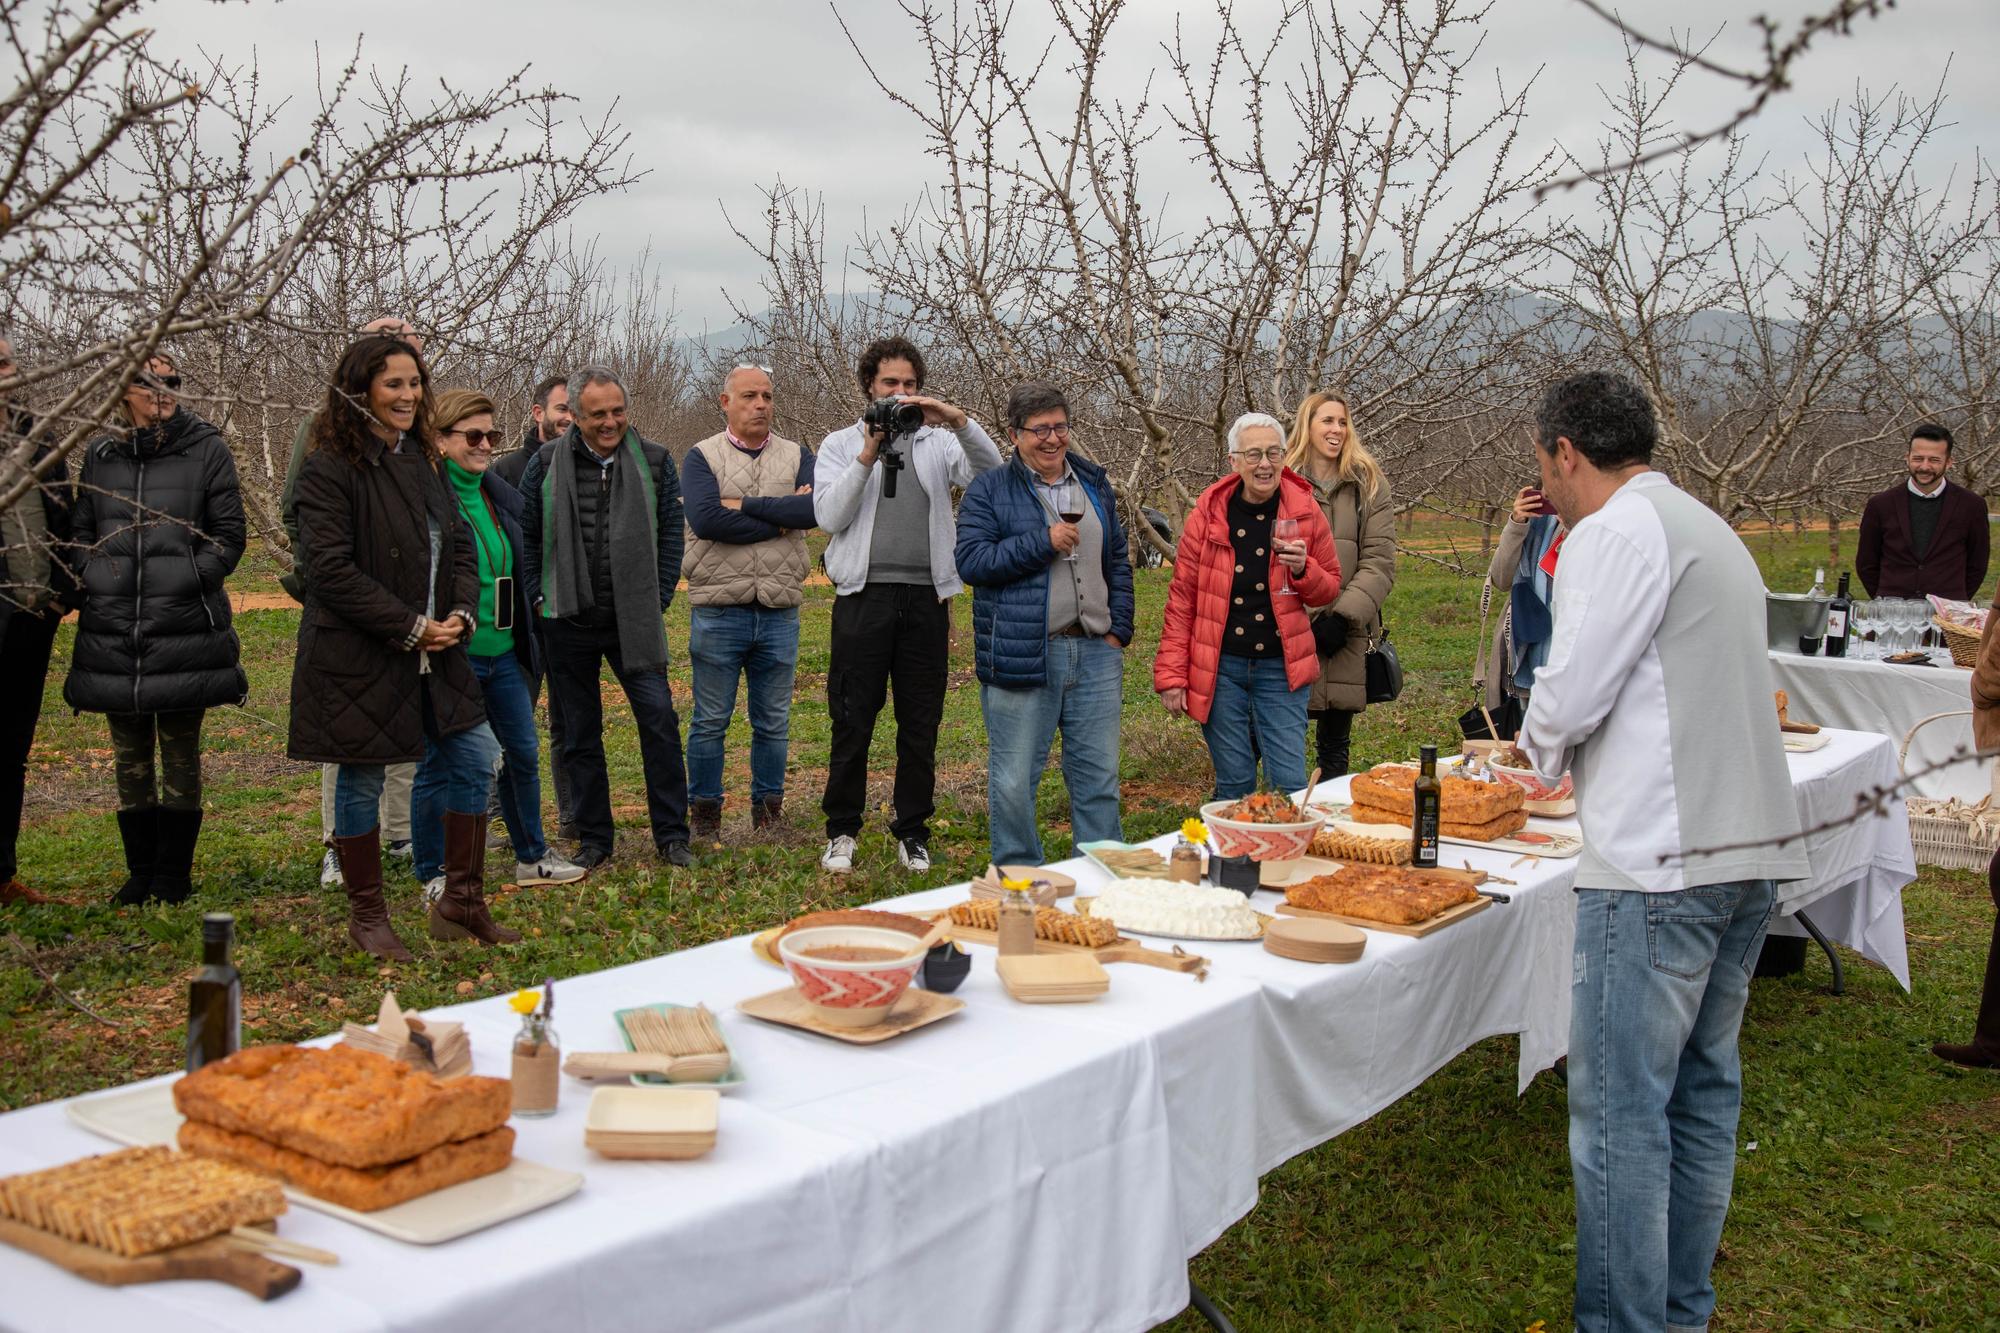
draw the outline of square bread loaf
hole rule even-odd
[[[511,1112],[511,1088],[507,1080],[474,1076],[443,1080],[380,1054],[344,1046],[323,1049],[284,1045],[250,1047],[189,1074],[174,1085],[174,1103],[187,1120],[254,1137],[332,1165],[365,1168],[405,1161],[442,1145],[474,1138],[504,1125]]]
[[[511,1160],[515,1131],[507,1125],[464,1141],[439,1145],[404,1161],[364,1168],[334,1165],[251,1136],[188,1120],[179,1128],[178,1143],[186,1153],[243,1167],[278,1178],[309,1196],[359,1211],[371,1212],[505,1169]]]
[[[1523,809],[1525,800],[1523,789],[1510,784],[1487,782],[1451,775],[1440,777],[1442,822],[1457,825],[1482,825]],[[1400,814],[1406,825],[1413,810],[1416,770],[1398,765],[1381,765],[1352,779],[1351,799],[1357,809],[1363,807]],[[1386,822],[1379,820],[1367,820],[1356,814],[1358,822]]]

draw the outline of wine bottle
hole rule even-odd
[[[1838,590],[1829,608],[1825,636],[1825,654],[1830,657],[1844,657],[1847,648],[1849,635],[1849,620],[1852,604],[1850,593],[1850,574],[1842,573],[1839,579]]]
[[[1799,641],[1801,654],[1808,656],[1819,655],[1823,642],[1820,637],[1802,634]],[[1809,591],[1808,596],[1814,598],[1823,598],[1826,594],[1823,568],[1815,568],[1815,581]]]
[[[234,931],[233,915],[225,913],[204,914],[202,925],[203,962],[190,984],[186,1066],[189,1073],[239,1050],[241,1036],[241,976],[229,957]]]
[[[1441,809],[1441,785],[1437,776],[1437,746],[1428,744],[1420,747],[1420,774],[1414,785],[1412,817],[1412,864],[1419,868],[1434,868],[1438,865]]]

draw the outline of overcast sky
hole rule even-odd
[[[762,186],[778,180],[826,195],[830,240],[853,235],[864,205],[902,204],[936,173],[913,119],[888,103],[859,70],[831,7],[822,0],[534,0],[258,0],[221,6],[210,0],[159,0],[143,17],[158,32],[156,54],[205,52],[259,65],[266,95],[298,94],[309,103],[317,43],[330,61],[344,58],[358,34],[367,62],[439,75],[460,86],[484,87],[524,63],[532,78],[576,95],[579,115],[595,119],[609,108],[630,132],[633,167],[648,174],[625,193],[593,203],[577,223],[614,265],[630,265],[649,241],[689,331],[730,324],[724,289],[753,298],[758,267],[724,224],[721,209],[755,219]],[[1793,91],[1777,100],[1752,127],[1753,145],[1775,165],[1795,165],[1810,145],[1810,120],[1860,83],[1879,93],[1894,85],[1925,94],[1944,78],[1954,127],[1939,139],[1931,172],[1968,174],[1982,141],[2000,122],[2000,83],[1988,68],[2000,34],[2000,0],[1905,0],[1846,39],[1824,38],[1808,56]],[[1593,143],[1603,107],[1595,89],[1623,78],[1617,34],[1573,0],[1495,0],[1481,57],[1486,87],[1495,73],[1513,85],[1542,70],[1531,98],[1530,145]],[[1763,10],[1789,27],[1828,0],[1633,0],[1624,11],[1638,27],[1722,33],[1712,55],[1754,64],[1756,34],[1739,15]],[[1133,0],[1120,26],[1109,87],[1131,93],[1157,64],[1158,45],[1180,15],[1192,28],[1213,20],[1213,5]],[[840,0],[838,8],[885,72],[899,71],[918,89],[925,66],[909,25],[892,0]],[[1740,95],[1711,78],[1682,106],[1690,121],[1728,114]],[[1045,0],[1014,0],[1023,45],[1047,25]],[[1257,32],[1277,0],[1238,0],[1241,25]],[[1338,0],[1343,12],[1374,11],[1374,1]],[[1180,184],[1162,171],[1161,188]]]

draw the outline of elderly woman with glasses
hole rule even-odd
[[[519,569],[521,563],[523,502],[518,491],[490,470],[500,439],[493,400],[475,390],[451,389],[439,394],[434,405],[435,437],[442,470],[472,543],[480,582],[475,628],[466,644],[468,659],[483,695],[488,723],[501,748],[498,799],[515,857],[514,882],[523,886],[574,882],[587,872],[549,848],[542,825],[538,743],[531,683],[537,673],[536,648]],[[428,906],[440,903],[451,886],[453,874],[482,878],[489,817],[485,811],[447,811],[448,764],[435,752],[419,768],[412,791],[412,832],[415,868]]]
[[[1235,470],[1203,491],[1181,535],[1154,672],[1154,686],[1169,713],[1186,714],[1201,724],[1215,770],[1215,799],[1239,798],[1257,788],[1259,755],[1267,785],[1286,792],[1304,787],[1308,693],[1321,672],[1307,609],[1329,605],[1340,592],[1342,576],[1333,538],[1309,480],[1284,466],[1285,438],[1278,420],[1255,412],[1241,417],[1229,428],[1229,451]]]

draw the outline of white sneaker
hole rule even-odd
[[[338,854],[335,849],[329,848],[325,851],[320,870],[320,882],[323,887],[341,886],[345,883]]]
[[[535,863],[515,863],[515,884],[522,886],[570,883],[584,878],[588,871],[571,862],[552,849]]]
[[[856,841],[853,837],[842,835],[829,840],[820,859],[822,869],[832,873],[845,874],[852,870]]]
[[[931,859],[926,845],[916,838],[900,840],[898,848],[898,858],[902,866],[914,874],[925,874],[931,869]]]
[[[402,839],[388,842],[384,848],[384,853],[387,857],[392,858],[408,863],[413,862],[414,854],[412,839]]]
[[[445,890],[446,881],[445,876],[439,875],[434,877],[425,884],[422,893],[423,906],[427,910],[441,900]]]

